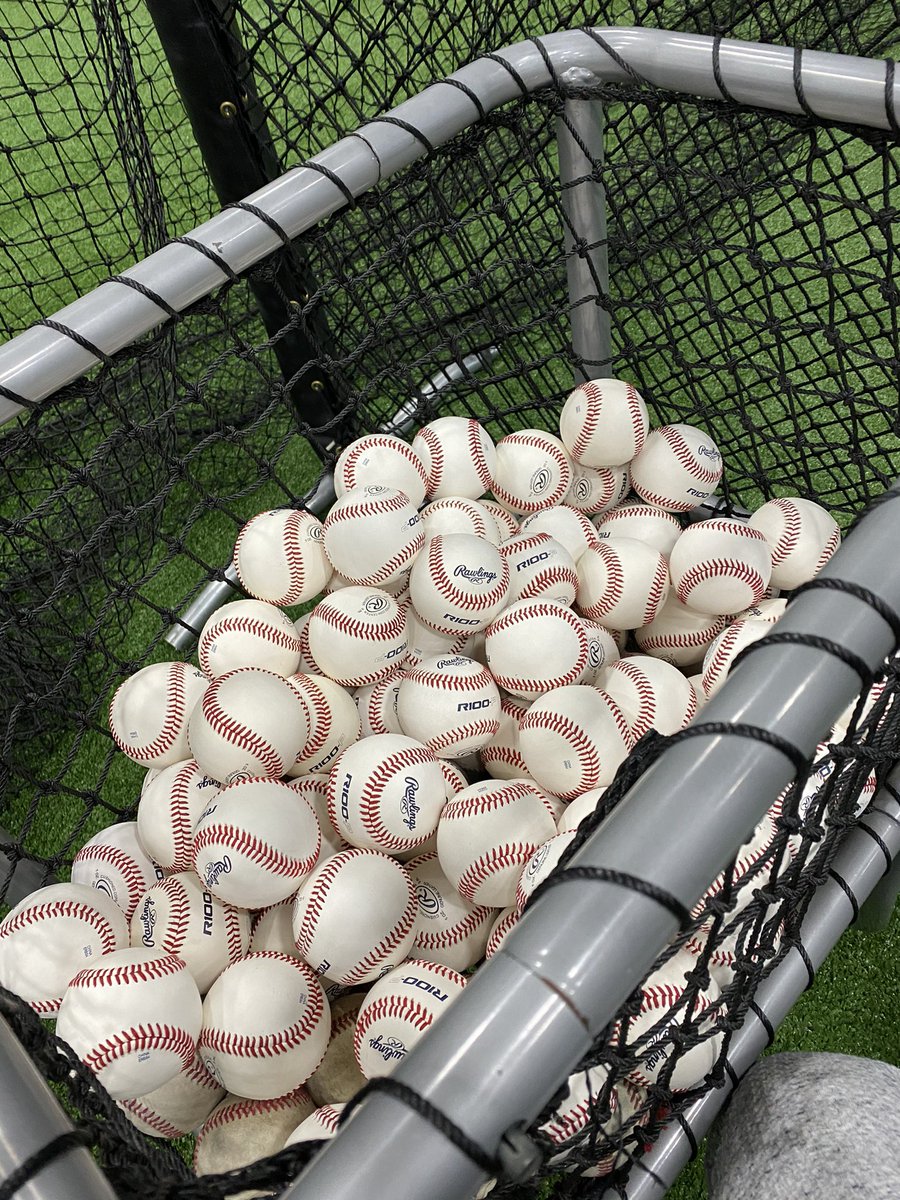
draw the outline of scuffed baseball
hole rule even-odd
[[[285,1142],[285,1148],[304,1142],[311,1141],[329,1140],[334,1137],[337,1132],[341,1117],[346,1104],[326,1104],[318,1108],[294,1129]]]
[[[287,677],[299,669],[300,657],[300,641],[293,623],[288,616],[273,604],[253,599],[232,601],[213,613],[206,621],[198,639],[198,661],[203,672],[212,679],[243,667],[257,667]]]
[[[588,467],[595,468],[630,462],[642,449],[650,426],[646,403],[632,383],[614,378],[599,378],[580,384],[568,396],[561,411],[559,425],[560,437],[570,457],[576,462]]]
[[[283,1148],[285,1138],[304,1119],[314,1111],[315,1103],[302,1085],[285,1095],[268,1100],[255,1100],[228,1094],[214,1109],[198,1132],[193,1155],[193,1170],[199,1176],[236,1170],[276,1153]],[[241,1196],[254,1196],[262,1193],[245,1191]]]
[[[152,664],[141,669],[123,682],[113,696],[109,710],[109,728],[117,747],[130,758],[145,767],[161,768],[191,757],[188,741],[188,722],[209,681],[199,670],[182,662]]]
[[[129,921],[143,893],[163,876],[163,871],[148,855],[140,839],[137,822],[121,822],[101,830],[86,842],[73,859],[70,878],[72,883],[94,888],[105,893],[120,907]]]
[[[306,1087],[315,1102],[320,1105],[342,1104],[350,1100],[366,1082],[358,1067],[353,1048],[353,1043],[357,1016],[364,997],[363,992],[354,992],[337,998],[331,1005],[331,1022],[330,1037],[326,1052],[319,1066],[306,1083]]]
[[[311,513],[298,509],[282,508],[257,514],[242,527],[235,544],[233,559],[234,566],[243,587],[254,598],[284,607],[303,603],[318,595],[329,581],[333,569],[324,552],[324,529],[321,521]]]
[[[225,1091],[208,1073],[199,1058],[195,1057],[191,1064],[162,1086],[142,1096],[120,1100],[117,1105],[134,1127],[146,1135],[159,1138],[174,1139],[187,1135],[200,1126],[225,1095]]]

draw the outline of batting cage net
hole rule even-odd
[[[900,447],[896,430],[898,151],[893,134],[675,95],[641,83],[576,90],[560,81],[503,106],[257,264],[17,417],[2,428],[0,655],[6,716],[0,761],[6,856],[37,868],[37,882],[66,878],[74,853],[99,828],[134,817],[145,772],[113,747],[106,716],[115,687],[143,665],[177,657],[164,638],[209,581],[223,581],[239,528],[261,509],[302,505],[350,437],[389,426],[412,432],[439,414],[475,416],[495,440],[520,427],[557,430],[561,405],[583,360],[572,349],[565,224],[556,137],[567,99],[603,101],[605,148],[590,173],[606,190],[610,286],[595,300],[611,321],[612,360],[607,373],[637,383],[655,423],[688,422],[711,434],[724,455],[723,512],[751,509],[773,496],[800,495],[826,506],[844,529],[898,474]],[[637,993],[531,1130],[544,1161],[527,1183],[498,1182],[494,1196],[536,1196],[552,1177],[559,1195],[595,1195],[604,1177],[619,1179],[665,1121],[722,1080],[729,1033],[744,1017],[762,977],[788,948],[843,839],[900,753],[889,713],[899,687],[893,660],[783,796],[659,961],[691,955],[690,984],[648,1023],[645,993]],[[216,208],[205,171],[179,113],[161,58],[137,39],[138,8],[107,3],[44,63],[45,90],[5,85],[5,100],[22,115],[15,203],[21,234],[7,239],[0,292],[12,332],[161,244]],[[277,158],[287,166],[472,53],[537,30],[499,3],[482,26],[419,8],[388,8],[369,24],[340,9],[229,7],[221,28],[240,31],[245,67]],[[137,1133],[81,1066],[64,1056],[34,1013],[7,993],[2,1010],[47,1075],[64,1091],[120,1195],[215,1197],[285,1187],[315,1146],[297,1146],[226,1176],[193,1177],[181,1158]],[[847,15],[818,5],[785,29],[776,10],[732,12],[728,30],[876,53],[893,30],[894,12],[868,7]],[[50,54],[53,6],[33,5],[33,28],[6,31],[7,70]],[[653,733],[639,743],[578,839],[597,826],[661,748]],[[98,46],[80,57],[76,141],[85,158],[70,156],[55,124],[76,121],[57,83],[96,31]],[[718,18],[705,10],[685,10],[679,23],[708,29]],[[110,88],[95,122],[86,101],[103,79]],[[584,19],[576,8],[556,14],[561,23]],[[40,140],[23,114],[40,114]]]

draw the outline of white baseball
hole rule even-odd
[[[619,504],[595,518],[593,523],[596,535],[601,540],[624,537],[641,541],[657,550],[667,558],[682,532],[682,527],[676,516],[662,508],[649,504],[627,502]]]
[[[427,495],[429,500],[450,495],[457,495],[476,499],[492,489],[496,464],[496,450],[492,439],[480,423],[470,418],[451,416],[439,418],[422,427],[414,437],[412,446],[422,463],[428,480]]]
[[[304,959],[320,974],[347,986],[369,983],[405,958],[414,939],[417,908],[415,893],[409,875],[399,863],[377,851],[354,848],[338,853],[319,866],[300,886],[294,902],[293,923],[295,942]]]
[[[291,685],[280,675],[253,668],[244,668],[227,673],[209,683],[196,706],[189,723],[187,757],[193,757],[208,776],[220,783],[230,783],[239,778],[281,778],[299,754],[308,736],[306,716]]]
[[[464,976],[438,963],[410,959],[375,983],[365,998],[358,1014],[354,1039],[354,1050],[361,1073],[369,1079],[390,1074],[433,1024],[439,1020],[465,988],[467,982]]]
[[[671,512],[687,512],[697,507],[714,492],[722,477],[722,457],[713,439],[696,427],[684,424],[674,424],[657,428],[649,433],[644,447],[631,464],[631,480],[634,491],[647,502]]]
[[[373,683],[353,689],[353,698],[359,715],[361,726],[361,737],[365,738],[373,734],[401,733],[402,729],[397,711],[397,698],[400,683],[406,673],[399,667],[394,669],[388,674]]]
[[[679,667],[690,667],[701,662],[710,644],[729,623],[728,616],[701,613],[684,605],[675,593],[671,591],[654,619],[635,631],[635,640],[643,653],[663,660]]]
[[[40,1017],[51,1018],[56,1015],[69,980],[87,963],[128,946],[128,923],[120,907],[105,893],[83,885],[63,883],[40,888],[16,904],[0,922],[0,985],[21,996]]]
[[[567,605],[571,604],[575,598],[578,580],[575,561],[562,544],[546,533],[520,534],[501,545],[500,552],[509,569],[510,585],[507,603],[532,598],[558,600]]]
[[[419,666],[423,660],[440,654],[449,655],[463,653],[468,637],[467,633],[445,634],[432,629],[419,618],[409,599],[406,604],[409,638],[408,651],[403,663],[404,668],[409,669]]]
[[[612,698],[629,721],[635,742],[652,728],[666,737],[683,729],[697,713],[697,699],[693,688],[678,668],[660,659],[645,655],[635,655],[616,661],[598,677],[596,685]]]
[[[196,824],[193,851],[193,868],[208,890],[227,904],[249,909],[262,908],[288,898],[316,865],[321,847],[321,837],[317,820],[310,806],[298,792],[287,784],[271,779],[247,779],[237,781],[223,788],[211,802]]]
[[[331,1004],[331,1020],[330,1039],[322,1062],[307,1082],[307,1090],[318,1105],[344,1103],[349,1101],[366,1082],[357,1065],[353,1049],[353,1042],[357,1016],[364,997],[360,991],[337,997]]]
[[[371,586],[388,582],[403,574],[412,564],[425,542],[422,522],[416,506],[404,492],[396,488],[377,485],[370,485],[349,490],[333,505],[324,522],[324,549],[334,568],[353,584]]]
[[[303,1119],[314,1111],[315,1104],[306,1089],[301,1086],[286,1094],[269,1100],[254,1100],[228,1094],[215,1108],[197,1133],[193,1158],[194,1173],[199,1176],[236,1170],[276,1153],[283,1148],[285,1138]],[[251,1197],[262,1193],[244,1190],[238,1196]]]
[[[345,1103],[321,1105],[294,1129],[285,1142],[285,1147],[308,1141],[330,1140],[337,1132],[342,1112],[345,1107]]]
[[[459,765],[446,759],[440,758],[439,763],[444,777],[447,799],[451,798],[458,792],[468,785],[468,779]]]
[[[205,623],[198,640],[198,662],[205,675],[215,678],[235,669],[249,666],[267,670],[286,677],[298,670],[300,661],[300,640],[293,623],[289,617],[273,604],[251,599],[230,602],[211,615]]]
[[[330,1006],[317,976],[305,962],[290,956],[271,951],[251,954],[228,967],[215,981],[204,999],[198,1051],[209,1073],[231,1092],[252,1099],[269,1099],[282,1096],[305,1082],[322,1061],[330,1035]]]
[[[290,676],[288,681],[299,697],[306,713],[309,732],[302,751],[287,773],[291,777],[327,772],[341,751],[359,739],[361,731],[360,717],[353,698],[347,690],[326,676],[300,673]]]
[[[574,463],[569,488],[564,498],[564,502],[586,515],[595,517],[611,509],[622,501],[628,492],[630,484],[630,476],[628,464],[607,467],[591,468]]]
[[[582,821],[589,815],[595,812],[607,790],[606,786],[590,789],[574,799],[567,805],[559,819],[557,828],[560,833],[577,830]]]
[[[601,1097],[606,1096],[610,1120],[617,1111],[618,1106],[616,1091],[609,1086],[610,1069],[606,1065],[576,1072],[568,1078],[566,1094],[554,1110],[550,1118],[539,1127],[540,1132],[546,1135],[554,1145],[563,1148],[548,1160],[550,1165],[557,1166],[565,1162],[571,1152],[573,1139],[579,1148],[586,1149],[585,1139],[578,1137],[601,1113],[600,1105]]]
[[[436,631],[451,635],[468,634],[484,629],[507,601],[509,589],[509,570],[498,548],[486,540],[467,534],[449,534],[432,537],[414,564],[410,578],[410,595],[413,607],[421,620]]]
[[[531,536],[541,533],[546,533],[566,549],[576,564],[581,555],[588,547],[596,544],[598,540],[596,530],[589,517],[570,505],[563,503],[524,517],[519,525],[518,533]]]
[[[193,1061],[201,1022],[201,998],[195,981],[180,958],[143,949],[129,948],[117,950],[84,967],[71,979],[60,1004],[56,1027],[57,1036],[66,1041],[116,1101],[146,1094],[168,1082]]]
[[[620,649],[613,632],[605,628],[601,623],[582,617],[582,622],[587,640],[587,660],[581,676],[573,682],[595,685],[598,677],[603,670],[620,658]]]
[[[257,514],[243,526],[236,540],[233,559],[235,569],[245,590],[256,599],[284,607],[303,603],[318,595],[329,581],[333,569],[324,552],[324,529],[321,521],[311,513],[298,509],[282,508]]]
[[[554,870],[563,854],[575,839],[575,830],[556,833],[540,846],[536,850],[523,868],[516,886],[515,902],[518,911],[521,912],[538,887]]]
[[[522,869],[536,849],[556,832],[556,814],[541,792],[526,780],[491,781],[473,784],[447,802],[438,827],[437,846],[441,868],[463,897],[473,904],[491,907],[501,907],[514,902],[517,881]]]
[[[643,449],[649,427],[649,419],[646,404],[633,384],[614,378],[598,378],[579,385],[568,396],[561,411],[559,425],[561,439],[572,459],[576,462],[594,468],[629,462]]]
[[[520,531],[520,518],[494,500],[489,498],[482,498],[478,502],[495,518],[502,541],[514,536]]]
[[[173,954],[182,960],[196,981],[201,994],[205,993],[219,974],[231,963],[247,954],[250,938],[250,913],[222,902],[204,887],[195,873],[189,871],[172,875],[149,888],[136,906],[130,925],[131,946],[155,951],[159,954]]]
[[[710,645],[703,660],[701,682],[707,701],[713,697],[725,681],[735,658],[745,647],[766,636],[771,628],[767,621],[745,620],[732,622],[718,635]]]
[[[328,808],[331,825],[344,840],[352,846],[392,853],[421,846],[436,829],[446,798],[444,779],[436,756],[420,741],[404,735],[386,734],[368,737],[347,748],[336,761],[329,777]]]
[[[608,785],[633,745],[633,739],[627,719],[612,699],[590,685],[572,685],[556,689],[548,695],[535,700],[521,721],[519,739],[520,752],[532,777],[551,794],[569,800],[592,788]]]
[[[320,668],[313,660],[309,649],[308,628],[311,610],[299,616],[294,623],[294,627],[300,641],[300,662],[298,672],[317,674],[321,674]]]
[[[288,785],[302,796],[313,811],[318,822],[322,841],[318,862],[322,862],[331,855],[348,846],[332,825],[328,813],[328,774],[310,774],[287,780]]]
[[[763,599],[770,580],[772,565],[772,552],[763,534],[745,523],[727,518],[715,518],[695,523],[683,531],[670,555],[669,568],[673,590],[684,604],[703,613],[714,615],[735,613]]]
[[[482,959],[495,912],[491,907],[474,905],[464,899],[442,869],[435,849],[407,862],[407,867],[415,889],[418,907],[414,941],[410,953],[413,958],[439,963],[456,971],[466,971]]]
[[[206,805],[219,792],[219,784],[204,772],[195,760],[189,759],[160,770],[142,792],[138,803],[137,818],[137,832],[141,843],[150,857],[166,872],[180,872],[190,869],[194,827]]]
[[[292,927],[292,916],[293,896],[286,900],[257,911],[253,914],[248,952],[273,951],[299,958],[301,957],[294,942]]]
[[[696,933],[708,932],[712,929],[716,918],[709,908],[712,900],[724,900],[727,887],[729,904],[732,911],[741,911],[753,898],[753,892],[766,882],[771,868],[772,852],[778,832],[777,818],[769,811],[754,829],[750,838],[740,846],[729,867],[718,874],[691,911],[691,916],[696,923]],[[689,940],[686,947],[697,953],[697,947]],[[776,813],[780,811],[780,801],[775,804]]]
[[[311,655],[318,665],[316,673],[324,674],[344,687],[356,687],[371,683],[391,673],[402,660],[408,648],[407,620],[405,613],[396,600],[379,589],[353,586],[344,589],[319,601],[312,611],[307,628]]]
[[[577,564],[578,585],[575,603],[582,614],[613,630],[631,630],[647,624],[657,615],[668,595],[670,586],[668,565],[663,555],[652,547],[629,538],[611,538],[584,552]]]
[[[137,822],[121,822],[101,830],[87,841],[73,859],[70,877],[72,883],[94,888],[107,894],[124,912],[126,919],[130,919],[139,900],[145,891],[163,877],[163,871],[148,855],[140,839]]]
[[[447,496],[428,503],[421,511],[425,537],[426,541],[437,534],[466,533],[480,537],[498,546],[501,540],[501,534],[494,516],[476,500],[458,496]]]
[[[199,670],[182,662],[152,664],[141,669],[123,682],[113,696],[109,710],[109,728],[115,743],[128,757],[146,767],[164,767],[191,757],[187,734],[189,718],[209,681]]]
[[[799,497],[785,497],[767,501],[749,517],[748,525],[764,535],[772,551],[772,584],[779,588],[794,589],[816,577],[841,544],[841,533],[836,521],[827,510],[815,502]]]
[[[499,727],[500,703],[499,690],[489,670],[473,660],[459,654],[448,656],[439,655],[423,660],[418,667],[406,673],[400,684],[397,697],[397,711],[404,733],[422,742],[439,758],[461,758],[485,746]]]
[[[519,751],[519,722],[529,706],[527,701],[511,696],[501,694],[499,723],[497,731],[490,740],[478,753],[483,769],[494,778],[501,779],[526,778],[529,774]]]
[[[386,485],[404,492],[417,509],[425,499],[428,475],[419,455],[413,447],[396,435],[374,433],[363,435],[349,444],[338,457],[334,470],[335,495],[339,498],[350,490],[372,485]]]
[[[514,902],[500,911],[492,923],[485,950],[485,960],[489,959],[497,953],[509,934],[518,922],[520,918],[520,914]]]
[[[516,697],[532,700],[554,688],[578,682],[588,662],[588,637],[582,619],[565,605],[551,601],[526,599],[509,605],[485,630],[487,663],[497,685]]]
[[[165,1084],[143,1096],[118,1100],[118,1106],[137,1129],[148,1136],[174,1139],[187,1135],[199,1127],[225,1095],[225,1091],[208,1073],[199,1058],[195,1057],[192,1063]]]
[[[773,626],[785,612],[788,602],[786,598],[774,597],[764,599],[734,615],[733,620],[742,620],[747,619],[762,620]]]
[[[571,484],[572,465],[561,439],[540,429],[526,429],[505,435],[496,446],[497,459],[492,490],[494,498],[511,512],[521,515],[529,514],[563,502]]]
[[[402,603],[408,599],[410,566],[388,581],[373,586],[393,597],[398,603]],[[344,588],[358,586],[354,581],[334,571],[328,583],[323,590],[323,595],[329,595]]]

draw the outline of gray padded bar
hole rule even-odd
[[[337,176],[355,197],[424,155],[427,145],[441,145],[479,119],[476,108],[464,92],[441,81],[394,109],[392,114],[422,134],[422,140],[396,125],[375,120],[309,160]],[[594,33],[652,85],[674,92],[716,98],[720,95],[713,72],[713,39],[692,34],[630,28],[606,28]],[[810,51],[803,55],[802,80],[807,103],[824,119],[890,128],[885,112],[885,64],[877,61]],[[97,365],[94,357],[63,334],[35,325],[0,348],[0,386],[36,405]],[[81,334],[108,355],[163,324],[166,315],[157,305],[129,287],[108,281],[53,315],[55,320]],[[793,113],[801,112],[794,88],[794,55],[789,48],[723,39],[720,44],[720,72],[730,95],[741,102]],[[266,212],[292,239],[345,205],[344,193],[312,164],[295,168],[245,199]],[[203,255],[182,244],[169,244],[124,272],[181,311],[222,284],[224,273]],[[523,42],[499,52],[498,57],[510,64],[516,77],[493,59],[479,59],[450,76],[477,94],[486,112],[522,94],[516,76],[530,92],[552,82],[545,60],[534,42]],[[279,238],[267,225],[241,209],[227,209],[192,230],[190,236],[220,255],[236,273],[245,270],[279,247]],[[539,40],[558,79],[626,83],[630,77],[587,31],[553,33]],[[22,410],[15,402],[0,397],[0,425]],[[892,100],[897,107],[897,82]]]
[[[571,880],[552,889],[527,914],[442,1020],[401,1063],[395,1076],[427,1098],[490,1154],[495,1152],[505,1131],[514,1123],[533,1119],[641,978],[676,929],[675,916],[654,901],[623,887]],[[654,882],[690,910],[793,775],[791,763],[778,748],[732,735],[713,733],[672,745],[644,775],[574,859],[573,864],[609,867]],[[824,651],[803,646],[760,647],[738,666],[701,715],[700,721],[751,724],[771,732],[811,757],[819,740],[859,690],[859,680],[847,665]],[[350,1200],[358,1194],[362,1169],[371,1200],[412,1200],[420,1194],[422,1178],[397,1160],[396,1104],[377,1095],[367,1098],[345,1130],[316,1158],[288,1195],[305,1200]],[[844,646],[875,669],[894,647],[888,624],[858,599],[818,589],[799,596],[779,623],[779,628],[828,638],[838,629]],[[900,608],[900,559],[889,553],[898,514],[890,502],[871,511],[822,574],[861,583],[895,609]],[[405,1116],[403,1146],[428,1147],[429,1179],[447,1199],[471,1194],[479,1172],[449,1141],[442,1141],[423,1118]],[[556,1056],[548,1055],[548,1042],[556,1042]]]
[[[693,1155],[690,1140],[676,1121],[664,1129],[651,1151],[634,1165],[625,1188],[623,1200],[659,1200]],[[843,888],[831,877],[818,890],[810,902],[799,939],[816,971],[853,918],[853,908]],[[831,869],[849,885],[859,907],[880,883],[885,871],[884,855],[870,836],[862,830],[852,830],[836,855]],[[762,983],[757,992],[756,1003],[773,1028],[777,1027],[808,985],[808,973],[798,951],[792,950]],[[751,1010],[742,1026],[734,1032],[727,1058],[738,1079],[743,1077],[768,1045],[768,1034],[761,1020]],[[860,822],[879,835],[897,862],[900,855],[900,804],[882,787]],[[703,1139],[733,1090],[727,1075],[723,1087],[709,1091],[683,1114],[697,1144]],[[602,1200],[615,1200],[623,1195],[621,1191],[609,1189],[602,1194]],[[888,778],[894,789],[900,789],[900,767]]]

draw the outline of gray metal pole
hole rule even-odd
[[[246,198],[279,224],[292,239],[345,205],[346,197],[332,175],[355,197],[423,156],[427,145],[440,146],[471,125],[480,115],[470,95],[475,94],[485,112],[578,71],[581,81],[628,83],[630,76],[587,31],[567,31],[512,46],[487,59],[479,59],[449,76],[456,85],[440,81],[392,111],[392,122],[372,121],[310,160],[311,166],[295,168]],[[605,28],[596,31],[614,52],[647,81],[666,90],[717,99],[722,95],[713,68],[713,39],[691,34],[631,28]],[[885,100],[886,67],[883,62],[811,51],[804,53],[800,72],[806,103],[823,119],[889,129]],[[0,387],[36,405],[96,365],[96,357],[69,337],[44,326],[33,326],[0,348]],[[153,300],[128,287],[108,281],[54,315],[56,320],[110,355],[161,325],[166,315]],[[803,109],[796,95],[794,51],[789,48],[722,39],[719,56],[720,77],[735,101],[798,114]],[[182,243],[165,246],[123,273],[180,311],[218,288],[226,278],[213,261]],[[241,273],[280,247],[280,240],[270,227],[244,210],[227,209],[194,229],[190,236]],[[0,395],[0,424],[22,411],[13,399]],[[899,82],[895,80],[891,99],[896,110]]]
[[[623,1192],[610,1188],[602,1194],[601,1200],[658,1200],[673,1183],[694,1152],[690,1139],[678,1122],[672,1122],[660,1135],[650,1152],[635,1162]],[[832,875],[817,889],[805,916],[799,940],[816,971],[853,918],[853,906],[843,888]],[[860,908],[884,877],[885,858],[875,841],[862,830],[852,830],[835,857],[831,870],[846,884]],[[793,949],[760,985],[755,998],[756,1007],[772,1028],[777,1027],[808,985],[808,974],[799,950]],[[733,1035],[727,1060],[738,1080],[748,1071],[768,1044],[768,1032],[762,1019],[752,1009],[741,1026]],[[900,805],[887,790],[882,788],[859,823],[877,833],[893,856],[900,856]],[[703,1139],[734,1088],[727,1075],[723,1087],[710,1091],[682,1114],[696,1145]],[[895,789],[900,788],[900,767],[891,774],[889,781]]]
[[[28,1159],[57,1137],[72,1131],[73,1126],[5,1020],[0,1017],[0,1183],[7,1179]],[[15,1194],[22,1200],[73,1200],[117,1200],[114,1191],[86,1148],[74,1147],[53,1160]]]
[[[490,1155],[511,1125],[531,1122],[643,976],[677,927],[668,909],[624,887],[571,880],[552,889],[524,918],[443,1019],[398,1066],[395,1077],[426,1097]],[[725,732],[674,743],[645,774],[574,859],[574,864],[609,868],[653,882],[690,910],[794,774],[789,758],[774,746]],[[409,1112],[398,1118],[398,1103],[376,1094],[366,1099],[343,1131],[323,1151],[286,1195],[300,1200],[350,1200],[359,1193],[359,1164],[364,1164],[366,1193],[374,1200],[412,1200],[420,1194],[425,1160],[430,1191],[448,1200],[470,1193],[480,1180],[480,1171],[423,1119]],[[815,647],[783,645],[759,648],[737,667],[704,711],[703,722],[752,725],[786,741],[810,759],[824,733],[859,690],[859,679],[844,662]],[[858,599],[840,592],[817,590],[799,596],[779,623],[779,629],[830,639],[837,630],[842,644],[874,670],[894,647],[889,624]],[[897,514],[890,503],[869,512],[823,574],[857,582],[896,610],[900,607],[900,559],[891,554]],[[414,1157],[400,1165],[396,1152],[399,1128]]]
[[[564,235],[573,350],[577,360],[574,374],[575,384],[611,374],[610,313],[600,305],[600,298],[609,296],[609,278],[605,188],[600,178],[594,178],[595,167],[604,162],[604,114],[601,102],[594,100],[568,100],[556,122],[564,225]],[[565,82],[574,86],[579,83],[579,70],[568,72]]]

